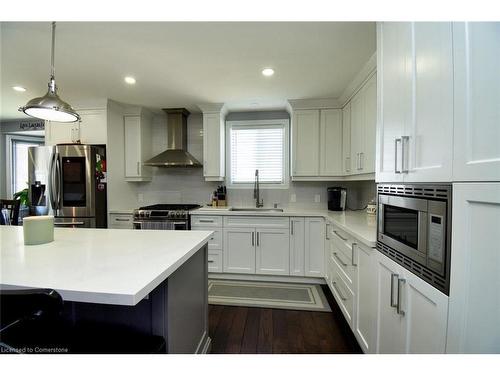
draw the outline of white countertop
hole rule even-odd
[[[264,216],[299,217],[322,217],[329,221],[343,230],[356,238],[368,247],[376,247],[376,216],[367,214],[364,210],[360,211],[339,211],[317,210],[298,209],[296,208],[286,209],[282,212],[241,211],[231,211],[231,207],[218,208],[204,207],[197,210],[192,211],[192,215],[211,215],[234,216]]]
[[[204,245],[213,233],[209,231],[169,231],[114,229],[55,228],[54,242],[41,245],[25,246],[23,239],[23,228],[14,226],[0,226],[0,285],[4,288],[49,288],[54,289],[61,294],[64,300],[69,301],[125,305],[135,305],[175,271]]]

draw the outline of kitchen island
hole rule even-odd
[[[207,242],[211,235],[211,231],[171,231],[55,228],[54,242],[32,246],[24,246],[22,227],[4,226],[0,228],[0,286],[5,289],[50,288],[60,293],[65,303],[65,317],[74,322],[81,320],[92,320],[104,323],[121,324],[139,332],[161,336],[166,340],[168,353],[202,353],[208,351],[210,344],[208,333],[207,270]]]

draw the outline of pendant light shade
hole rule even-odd
[[[77,121],[81,118],[70,105],[59,98],[55,81],[54,57],[55,43],[55,21],[52,24],[52,44],[51,67],[51,73],[48,85],[48,92],[43,96],[32,99],[24,106],[19,108],[19,110],[32,117],[57,122],[73,122]]]

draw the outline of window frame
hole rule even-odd
[[[14,193],[17,193],[14,191],[14,180],[15,176],[13,163],[15,162],[13,153],[14,149],[14,142],[19,141],[31,142],[35,143],[39,146],[44,146],[45,142],[44,137],[40,136],[33,136],[13,134],[6,134],[6,174],[6,193],[8,197],[13,197]]]
[[[271,120],[236,120],[226,121],[225,128],[225,135],[226,140],[225,147],[226,183],[226,187],[232,189],[253,189],[255,183],[232,183],[231,166],[231,129],[235,127],[249,127],[254,126],[258,127],[273,126],[280,126],[284,128],[283,141],[283,168],[284,178],[282,183],[259,183],[259,189],[288,189],[290,182],[290,173],[289,169],[290,163],[290,121],[287,119],[273,119]]]

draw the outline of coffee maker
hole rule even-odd
[[[344,211],[346,208],[346,195],[347,197],[346,189],[341,187],[330,187],[327,189],[328,195],[328,210],[333,211]]]

